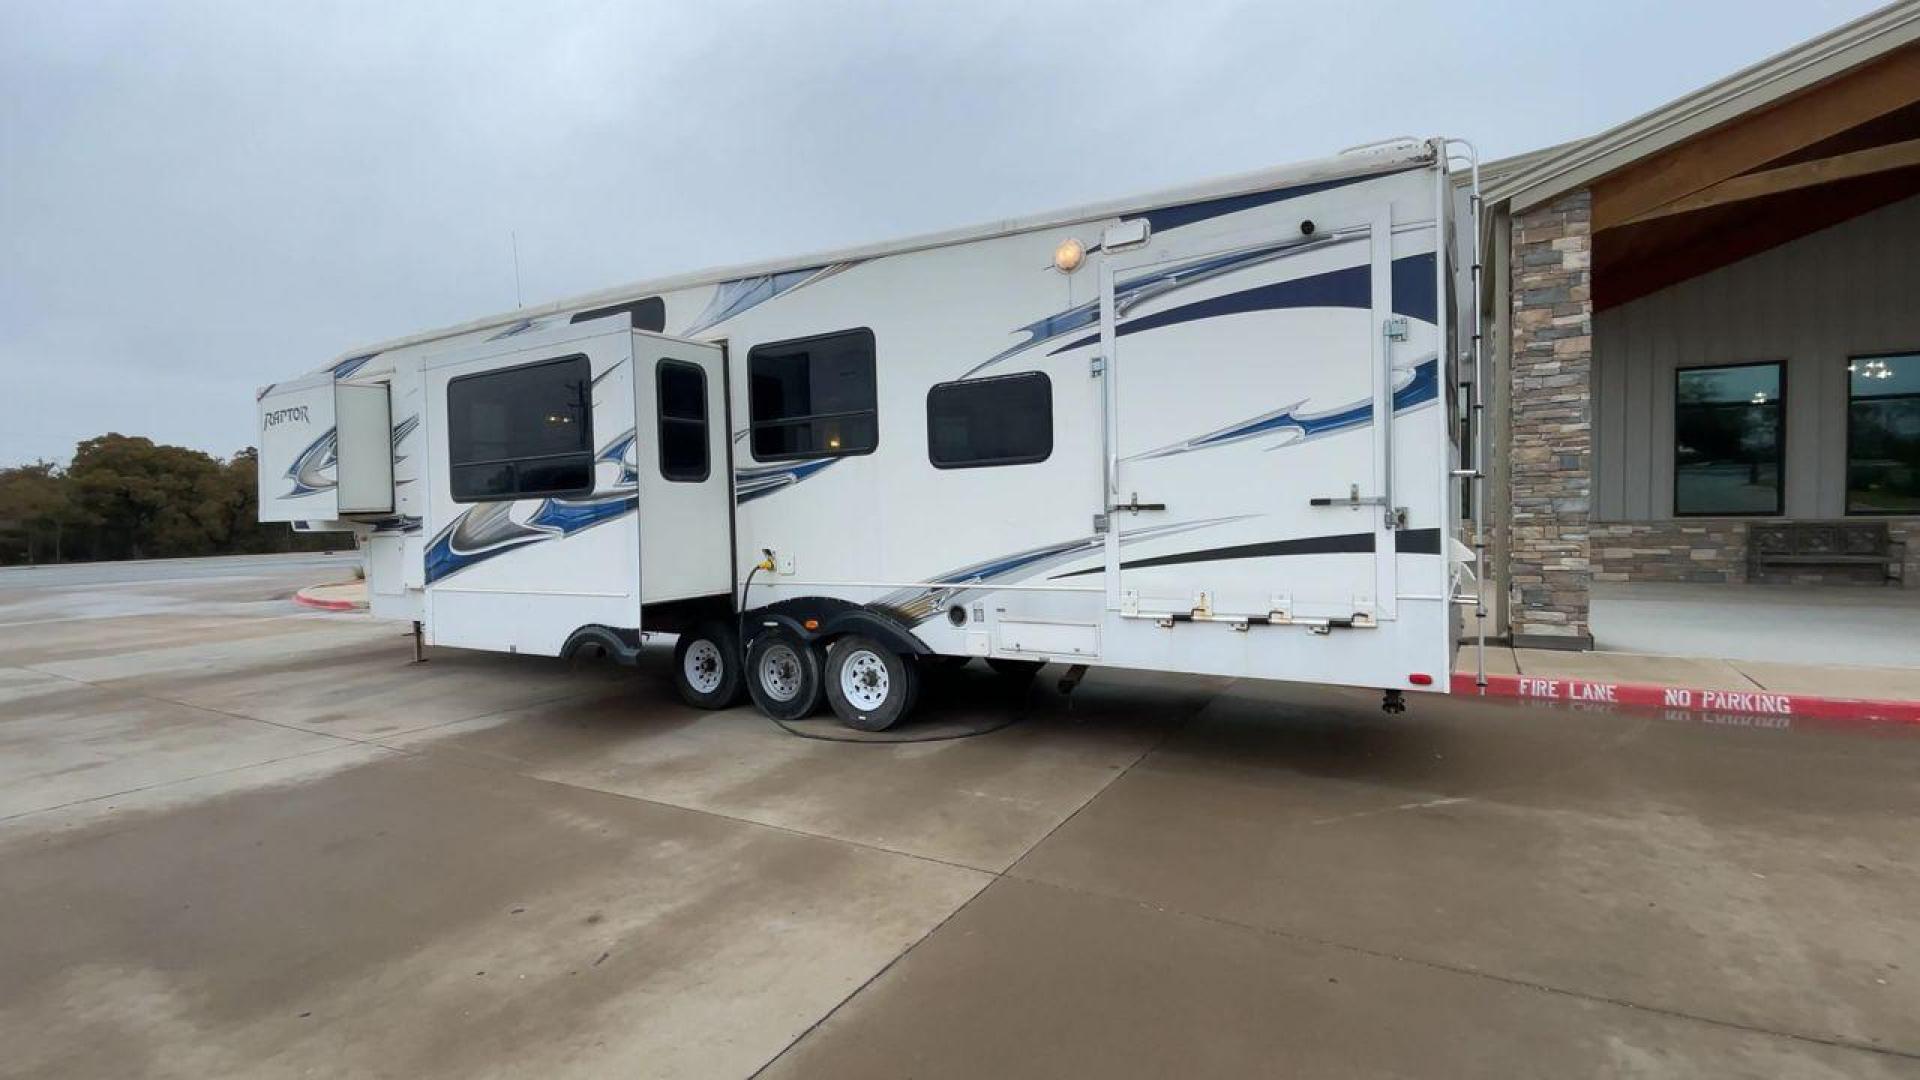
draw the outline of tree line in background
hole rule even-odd
[[[345,539],[334,534],[297,534],[285,523],[264,524],[257,521],[257,451],[249,446],[224,460],[200,451],[155,443],[147,438],[111,433],[79,442],[71,463],[63,469],[49,462],[0,469],[0,564],[99,560],[315,550],[341,546]]]

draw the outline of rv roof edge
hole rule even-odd
[[[744,264],[719,266],[656,279],[644,280],[474,319],[463,323],[345,350],[329,361],[328,367],[350,358],[379,354],[532,319],[588,308],[615,305],[651,294],[735,279],[936,248],[1209,199],[1223,198],[1282,186],[1381,174],[1432,165],[1438,160],[1435,139],[1375,147],[1360,147],[1332,156],[1276,166],[1110,200],[882,242]]]

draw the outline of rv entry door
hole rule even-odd
[[[1384,211],[1374,218],[1302,228],[1297,222],[1187,239],[1175,233],[1105,262],[1101,275],[1106,455],[1107,586],[1109,607],[1124,615],[1166,622],[1212,621],[1366,627],[1393,614],[1394,537],[1388,451],[1393,392],[1391,221]]]
[[[733,571],[731,525],[732,501],[727,412],[728,388],[723,347],[634,330],[633,345],[635,440],[632,457],[638,474],[639,564],[642,628],[647,624],[645,605],[730,594]]]

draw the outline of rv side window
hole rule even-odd
[[[590,364],[583,354],[455,378],[447,389],[449,455],[452,498],[457,502],[496,501],[536,496],[588,494],[593,486]]]
[[[1050,380],[1045,373],[1033,372],[999,377],[939,384],[930,389],[927,400],[929,459],[938,468],[962,468],[1021,464],[1045,461],[1051,454],[1053,439]]]
[[[663,358],[656,365],[660,472],[666,480],[676,482],[704,482],[709,474],[706,378],[704,370],[695,364]]]
[[[877,444],[874,338],[870,330],[862,329],[804,339],[756,346],[749,353],[751,441],[754,458],[761,460],[863,454],[872,452]]]

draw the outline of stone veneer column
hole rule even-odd
[[[1516,645],[1590,649],[1592,642],[1589,625],[1590,563],[1592,306],[1590,194],[1583,189],[1514,216],[1512,223],[1512,318],[1509,461],[1511,510],[1508,544],[1511,631]]]

